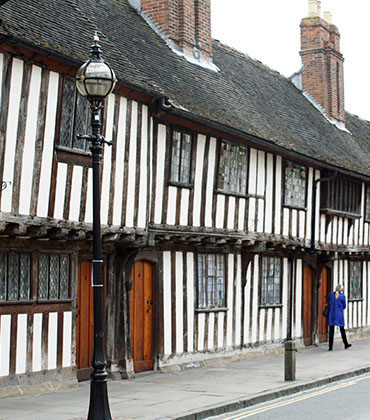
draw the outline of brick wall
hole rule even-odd
[[[202,54],[203,58],[211,59],[212,55],[212,44],[210,14],[210,0],[141,0],[141,10],[147,13],[155,24],[182,50],[192,55],[194,47],[198,47]]]
[[[315,101],[323,107],[327,116],[341,122],[345,122],[344,106],[343,57],[340,51],[340,35],[336,26],[328,23],[318,16],[303,19],[301,23],[301,55],[303,67],[302,80],[303,90],[309,94]]]

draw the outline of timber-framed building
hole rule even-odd
[[[0,387],[4,390],[47,382],[64,384],[88,377],[92,348],[92,303],[91,280],[92,236],[91,168],[89,146],[75,136],[88,130],[88,104],[75,92],[74,75],[86,58],[93,33],[98,29],[105,57],[120,78],[115,90],[105,101],[103,134],[114,146],[105,146],[102,167],[102,208],[107,354],[111,376],[128,378],[143,370],[169,370],[227,356],[244,357],[257,350],[271,351],[281,347],[289,332],[301,346],[326,341],[326,319],[321,315],[326,295],[338,282],[344,284],[348,302],[345,322],[351,334],[365,334],[370,327],[370,168],[369,163],[370,123],[344,111],[343,64],[337,27],[320,16],[318,1],[310,1],[310,14],[301,23],[303,69],[289,79],[245,55],[210,38],[210,0],[64,0],[0,0],[0,177],[3,186],[0,197]]]

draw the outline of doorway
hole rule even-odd
[[[154,366],[153,353],[153,309],[154,295],[153,290],[154,270],[152,264],[144,261],[137,261],[133,264],[132,273],[132,289],[130,295],[130,316],[132,355],[134,363],[134,371],[137,372],[152,370]]]
[[[93,309],[93,298],[92,275],[92,261],[85,261],[79,265],[78,272],[78,287],[77,302],[76,325],[76,353],[77,379],[81,381],[90,379],[91,371],[92,373],[91,363],[93,355],[93,333],[94,325],[93,318],[94,314]]]
[[[329,289],[329,271],[327,267],[324,267],[321,275],[320,282],[320,287],[318,291],[318,338],[319,342],[325,342],[328,340],[327,327],[327,318],[323,316],[323,311],[326,303],[326,299]]]
[[[313,344],[313,330],[312,309],[313,295],[312,280],[313,276],[311,267],[306,267],[304,270],[303,300],[303,335],[304,345],[308,346]]]

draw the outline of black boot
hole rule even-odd
[[[344,327],[340,327],[340,330],[344,346],[345,349],[347,349],[351,347],[353,345],[348,343]]]

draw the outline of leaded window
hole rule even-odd
[[[359,261],[350,261],[349,264],[349,299],[361,299],[362,297],[362,263]]]
[[[225,273],[225,256],[220,254],[198,254],[198,309],[209,309],[224,308],[226,304],[225,299],[226,282]]]
[[[366,193],[365,202],[365,219],[369,221],[370,221],[370,185],[366,185],[365,195]]]
[[[241,194],[246,194],[247,184],[248,153],[248,149],[245,146],[228,142],[222,141],[220,148],[219,168],[218,179],[218,188],[225,191]]]
[[[39,260],[39,271],[38,294],[38,299],[45,300],[66,299],[70,298],[70,284],[69,280],[70,276],[70,256],[67,254],[45,253],[41,253]]]
[[[297,207],[302,208],[306,206],[306,188],[307,170],[304,166],[294,163],[290,161],[285,161],[285,183],[284,204],[288,206]]]
[[[88,146],[87,140],[77,139],[77,134],[87,134],[89,127],[89,112],[88,101],[77,91],[74,80],[67,78],[65,78],[63,82],[63,89],[61,107],[60,129],[59,140],[59,146],[71,149],[75,149],[85,151]]]
[[[273,305],[277,305],[281,304],[282,275],[281,268],[281,258],[271,257],[263,257],[262,260],[261,283],[260,301],[260,305],[264,306]]]
[[[28,253],[13,252],[5,253],[1,252],[0,255],[0,301],[17,301],[28,300],[30,299],[31,277],[31,255]]]
[[[172,131],[172,143],[171,166],[170,181],[178,183],[189,184],[191,183],[191,161],[192,139],[191,135],[187,134],[177,131]]]

